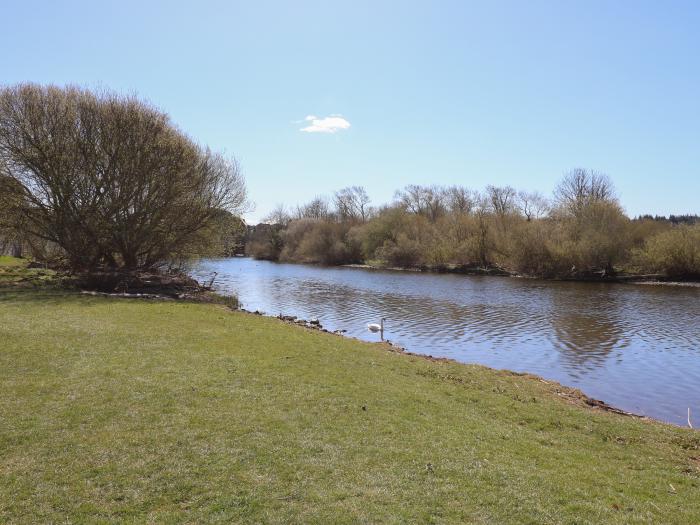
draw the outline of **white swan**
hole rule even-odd
[[[381,318],[381,323],[379,324],[375,323],[371,323],[367,325],[367,329],[372,332],[382,332],[383,334],[384,328],[384,324],[385,318]]]

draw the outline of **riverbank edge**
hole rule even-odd
[[[220,521],[233,482],[238,490],[260,490],[246,520],[233,511],[224,521],[269,521],[272,515],[294,515],[299,522],[334,522],[354,511],[353,521],[383,521],[390,512],[412,522],[430,521],[427,514],[401,508],[414,502],[418,511],[439,509],[444,522],[489,521],[504,523],[523,521],[546,522],[553,514],[568,522],[617,523],[679,515],[677,523],[697,522],[697,475],[698,434],[678,426],[586,410],[554,395],[551,384],[477,365],[431,363],[358,341],[341,340],[290,328],[270,319],[171,301],[147,308],[119,307],[120,303],[147,305],[147,301],[118,301],[79,296],[75,291],[55,295],[27,289],[34,297],[17,297],[13,318],[23,326],[22,337],[34,330],[44,339],[26,347],[20,338],[6,357],[19,360],[12,365],[6,406],[15,409],[7,431],[12,438],[23,423],[39,430],[25,439],[9,439],[5,465],[11,472],[0,486],[8,504],[1,510],[8,521],[93,521],[97,518],[138,521]],[[189,320],[175,330],[211,325],[215,330],[211,350],[191,333],[186,339],[171,333],[173,349],[167,343],[134,347],[160,369],[142,366],[132,349],[156,319]],[[31,350],[57,380],[90,358],[77,382],[63,384],[55,392],[21,360]],[[111,337],[93,342],[84,336],[106,315],[112,324],[105,327],[128,345],[110,355]],[[216,496],[211,500],[193,500],[184,507],[181,491],[171,491],[167,483],[184,483],[184,490]],[[326,378],[325,367],[369,372],[363,381],[348,372]],[[64,324],[70,322],[80,343],[73,348],[66,345]],[[221,449],[223,438],[242,443],[245,462],[231,448]],[[337,498],[339,489],[346,489],[364,515]],[[452,501],[478,501],[482,507],[452,510]],[[261,461],[275,475],[259,489]],[[270,333],[283,348],[254,342]],[[123,378],[113,373],[117,364],[133,363]],[[189,409],[196,417],[182,425],[173,414],[187,414]],[[397,379],[397,389],[381,384],[386,373]],[[393,490],[377,503],[374,486]],[[342,437],[340,454],[328,454],[322,445],[336,447]],[[494,511],[515,498],[517,505],[496,515]],[[27,386],[13,377],[15,371],[31,379]],[[312,482],[299,493],[300,475]],[[467,479],[470,484],[443,491]],[[111,492],[91,490],[97,483]],[[38,399],[56,402],[27,405]],[[55,342],[62,351],[48,351]],[[234,511],[241,506],[236,496]]]
[[[700,280],[673,280],[662,274],[619,274],[607,275],[589,274],[566,277],[547,277],[526,275],[496,267],[480,267],[453,265],[443,266],[395,267],[376,264],[349,264],[339,265],[339,267],[381,271],[411,272],[437,274],[453,274],[475,276],[489,276],[560,282],[580,282],[654,285],[700,288]],[[290,263],[294,264],[309,264],[307,263]]]
[[[285,324],[308,330],[341,337],[366,344],[372,345],[385,351],[409,357],[414,357],[433,362],[442,362],[454,364],[458,366],[472,366],[495,372],[499,372],[540,382],[555,387],[555,393],[569,402],[582,408],[603,411],[637,419],[675,427],[686,428],[675,424],[651,417],[627,411],[611,405],[604,401],[589,396],[579,389],[565,385],[557,381],[551,380],[529,372],[519,372],[508,369],[500,369],[477,363],[465,362],[446,357],[438,357],[428,354],[413,352],[389,340],[379,341],[366,341],[357,337],[346,335],[344,330],[336,330],[332,331],[325,328],[318,319],[307,320],[284,314],[274,315],[263,312],[259,310],[251,311],[241,307],[233,310],[248,315],[261,316],[279,321]]]
[[[64,283],[54,275],[46,274],[46,281],[35,281],[30,273],[15,283],[7,283],[11,289],[21,289],[24,283],[32,287],[45,286],[66,294],[75,294],[86,296],[97,296],[114,299],[124,299],[165,302],[174,301],[217,306],[226,310],[251,315],[262,316],[304,329],[342,337],[381,348],[386,351],[436,362],[447,362],[462,366],[474,366],[493,371],[497,371],[538,381],[558,389],[557,394],[571,402],[585,408],[599,410],[680,428],[684,427],[665,421],[623,410],[607,403],[589,396],[579,389],[527,372],[518,372],[507,369],[499,369],[476,363],[468,363],[445,357],[438,357],[428,354],[413,352],[388,340],[372,342],[346,335],[344,330],[331,331],[324,328],[318,319],[305,320],[289,315],[274,315],[259,311],[250,311],[242,308],[236,297],[219,294],[210,290],[196,295],[169,296],[160,294],[128,293],[108,293],[77,289],[73,287],[66,287]],[[17,264],[8,265],[13,269],[23,273],[36,271],[22,264],[27,262],[20,259]],[[38,274],[44,276],[45,272],[39,271]],[[6,265],[0,264],[0,270],[4,266],[9,269]]]
[[[435,357],[429,354],[417,353],[395,344],[388,340],[381,342],[365,341],[356,337],[346,335],[344,330],[331,331],[324,328],[318,319],[306,320],[300,319],[295,316],[281,314],[275,315],[266,313],[258,310],[252,311],[240,307],[236,310],[253,315],[260,315],[305,328],[362,342],[382,346],[385,350],[434,361],[443,361],[463,365],[478,366],[490,370],[502,371],[518,376],[528,377],[546,384],[551,384],[563,390],[568,391],[570,396],[581,401],[584,406],[639,419],[658,422],[676,427],[686,428],[666,421],[624,410],[609,404],[604,401],[589,396],[583,391],[528,372],[518,372],[508,369],[498,369],[477,363],[468,363],[445,357]],[[447,273],[467,275],[508,277],[534,280],[540,278],[521,275],[496,268],[471,268],[462,267],[458,269],[446,270],[426,269],[422,267],[405,268],[363,264],[347,264],[336,266],[343,268],[351,268],[380,271],[414,272],[419,273]],[[617,281],[611,278],[595,280],[591,279],[542,279],[550,281],[575,282],[601,282],[689,287],[695,287],[700,288],[700,282],[682,282],[642,280],[644,278],[659,277],[657,276],[620,276]],[[305,265],[310,263],[284,263]],[[475,272],[462,271],[466,268]]]
[[[379,341],[367,341],[345,334],[345,330],[327,330],[318,319],[304,320],[293,316],[268,314],[259,310],[251,311],[241,307],[225,305],[226,295],[212,294],[203,300],[192,297],[171,297],[155,294],[103,293],[86,290],[74,290],[56,287],[55,291],[69,295],[74,294],[83,296],[149,302],[176,302],[206,305],[245,315],[264,317],[298,329],[302,329],[332,336],[338,336],[402,356],[416,358],[431,362],[449,363],[457,366],[476,367],[493,372],[497,372],[540,382],[553,388],[555,394],[567,402],[582,409],[597,410],[677,428],[685,428],[665,421],[623,410],[600,400],[590,397],[581,390],[529,372],[519,372],[508,369],[498,369],[478,363],[468,363],[445,357],[438,357],[428,354],[413,352],[389,340]]]

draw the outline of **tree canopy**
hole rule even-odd
[[[174,125],[166,114],[134,96],[124,96],[109,92],[94,92],[76,87],[61,87],[24,84],[0,89],[0,173],[7,181],[2,192],[11,193],[26,234],[54,243],[62,249],[71,267],[76,270],[89,270],[101,267],[132,270],[156,267],[174,259],[196,253],[208,244],[212,225],[225,211],[238,215],[247,205],[245,181],[236,162],[197,144]]]

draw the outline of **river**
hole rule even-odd
[[[366,325],[386,317],[384,337],[410,351],[493,367],[531,373],[580,389],[586,394],[622,409],[680,425],[686,424],[688,407],[700,427],[700,288],[601,283],[560,282],[499,277],[454,275],[274,263],[243,258],[201,260],[191,273],[204,282],[216,271],[215,289],[222,293],[236,293],[244,308],[272,315],[294,315],[305,319],[318,318],[327,330],[347,329],[347,335],[370,341],[379,340],[379,334],[368,332]]]

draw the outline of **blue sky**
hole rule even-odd
[[[564,171],[578,166],[601,170],[612,176],[628,214],[700,212],[700,1],[649,2],[625,0],[450,2],[446,1],[250,2],[167,1],[72,2],[0,0],[0,82],[10,84],[23,81],[103,87],[139,94],[167,112],[180,127],[197,140],[239,158],[257,208],[247,219],[255,221],[279,203],[296,204],[349,185],[364,185],[375,203],[389,202],[395,190],[407,184],[462,184],[478,190],[491,183],[550,193]]]

